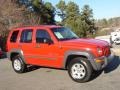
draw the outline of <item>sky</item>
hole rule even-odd
[[[87,4],[88,5],[93,9],[93,15],[95,19],[101,19],[105,18],[108,19],[114,17],[119,17],[120,15],[120,0],[65,0],[66,2],[71,1],[75,2],[78,6],[79,4],[80,11],[82,7]],[[50,2],[55,6],[59,1],[60,0],[44,0]],[[60,19],[57,15],[55,19],[58,21],[60,20]]]

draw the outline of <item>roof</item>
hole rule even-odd
[[[38,27],[47,28],[55,28],[60,27],[62,26],[54,25],[35,25],[33,26],[23,26],[15,28],[13,29],[18,29],[31,28],[35,28],[33,27],[40,28]]]

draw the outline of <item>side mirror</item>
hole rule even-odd
[[[54,42],[50,39],[46,38],[44,39],[44,43],[48,44],[52,44]]]

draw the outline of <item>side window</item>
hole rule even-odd
[[[20,42],[25,43],[31,43],[32,41],[32,34],[33,30],[31,29],[25,29],[27,30],[23,30],[21,34]]]
[[[19,31],[18,29],[18,31],[14,31],[11,36],[10,41],[11,42],[15,43],[16,42]]]
[[[46,30],[37,30],[36,35],[36,42],[39,43],[44,43],[44,39],[51,39],[50,35],[49,34]]]

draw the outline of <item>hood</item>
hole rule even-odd
[[[97,39],[88,39],[84,38],[86,39],[82,38],[80,39],[76,39],[64,41],[62,41],[63,44],[73,46],[82,46],[87,47],[85,46],[90,46],[99,47],[97,46],[101,47],[104,47],[110,45],[105,41]]]

